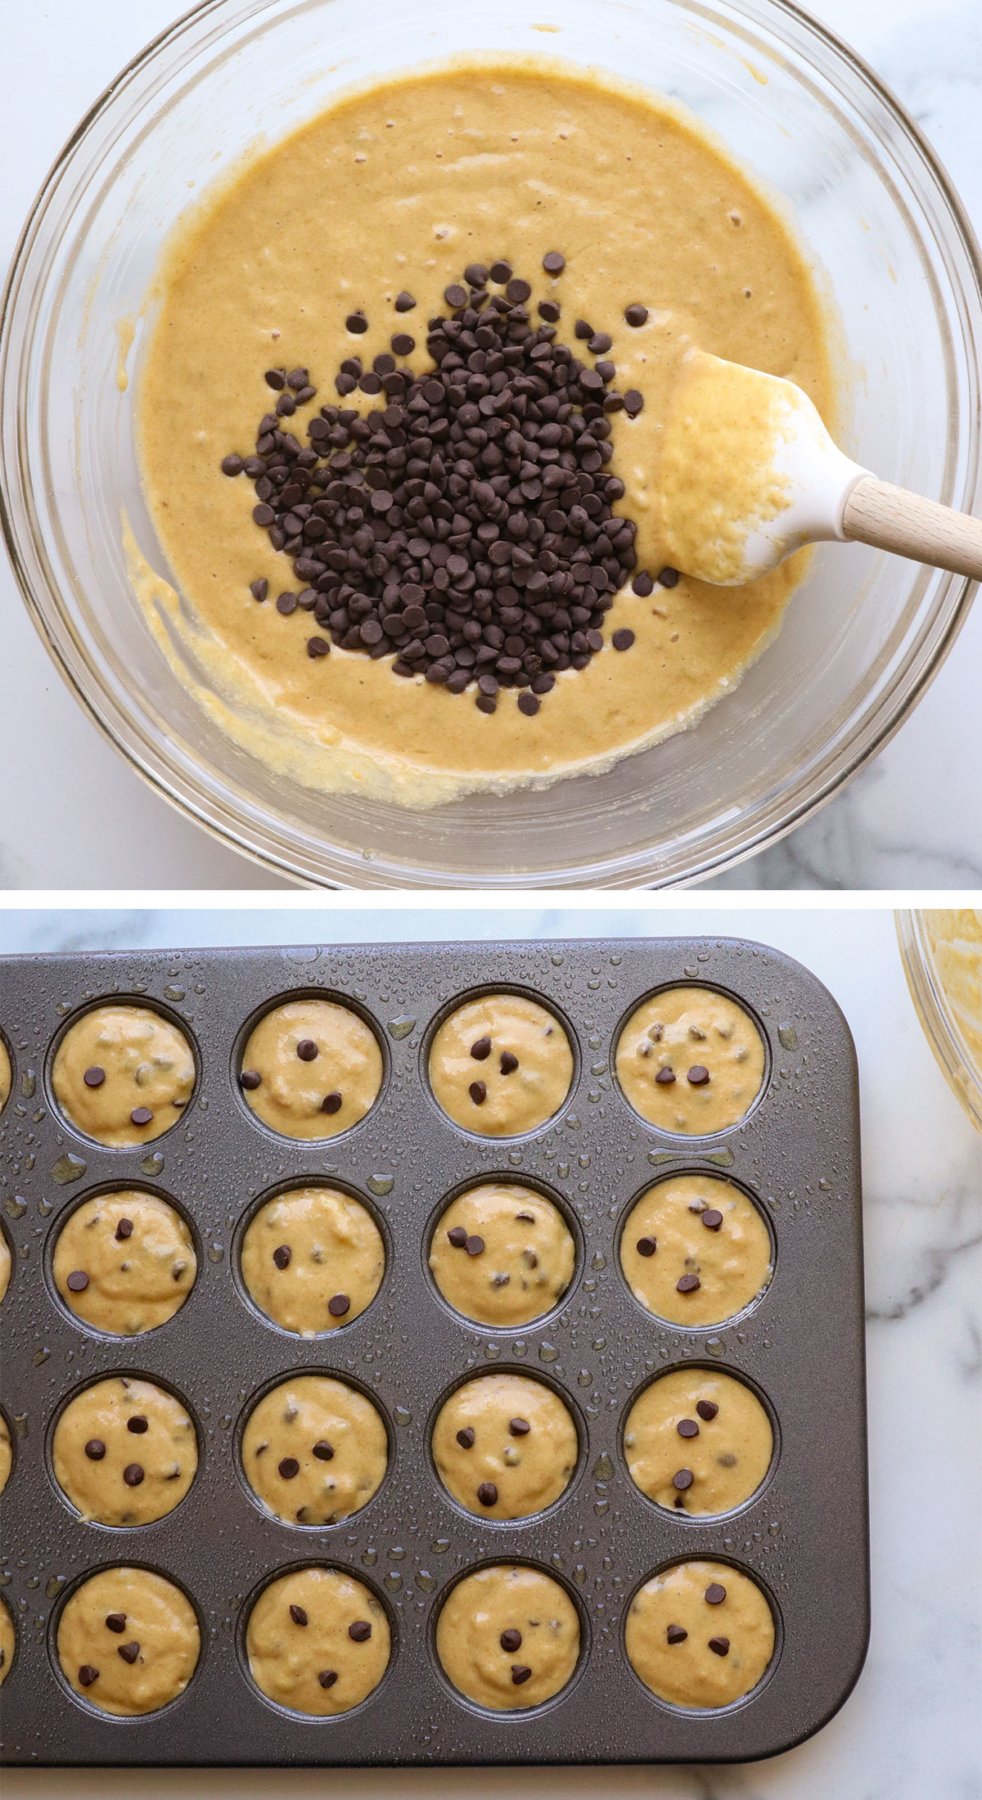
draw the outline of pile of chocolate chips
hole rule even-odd
[[[444,292],[448,313],[430,320],[426,345],[433,367],[419,376],[396,361],[416,347],[404,330],[367,370],[358,356],[343,362],[335,382],[341,401],[357,390],[381,400],[365,414],[342,405],[325,405],[308,420],[306,446],[284,426],[293,413],[316,396],[306,369],[270,370],[265,378],[280,398],[260,424],[254,455],[225,457],[223,472],[252,478],[258,499],[253,515],[275,549],[290,556],[298,588],[280,593],[275,604],[283,615],[307,611],[320,628],[305,644],[310,657],[329,655],[331,644],[385,658],[399,677],[419,674],[457,694],[475,683],[477,707],[492,714],[500,688],[519,688],[518,707],[533,716],[561,670],[584,668],[603,644],[603,618],[635,565],[635,525],[612,510],[626,490],[612,473],[609,414],[623,407],[632,417],[644,406],[639,391],[617,392],[608,336],[580,319],[574,333],[599,360],[587,367],[556,334],[560,305],[544,299],[534,324],[527,308],[532,288],[499,261],[489,267],[473,264]],[[565,259],[554,251],[543,258],[547,274],[558,275]],[[612,639],[616,650],[628,650],[635,635],[622,629]],[[258,603],[268,599],[268,582],[258,579],[250,589]],[[651,594],[654,578],[641,571],[634,591]],[[352,333],[368,329],[360,311],[346,321]],[[395,310],[412,311],[413,296],[400,294]]]

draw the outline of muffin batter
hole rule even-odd
[[[382,1237],[368,1209],[344,1192],[324,1187],[299,1188],[276,1196],[259,1209],[247,1229],[242,1243],[241,1266],[242,1278],[255,1304],[282,1329],[310,1338],[348,1323],[364,1312],[376,1294],[384,1275],[385,1255]]]
[[[182,1404],[171,1393],[149,1381],[131,1377],[111,1377],[88,1386],[69,1403],[60,1416],[52,1440],[54,1475],[68,1500],[84,1518],[117,1528],[147,1525],[173,1511],[189,1489],[197,1469],[197,1442],[193,1422]]]
[[[52,1272],[60,1295],[73,1314],[97,1330],[114,1335],[130,1336],[148,1332],[167,1322],[182,1306],[194,1283],[197,1260],[189,1228],[175,1209],[159,1197],[136,1189],[97,1195],[72,1211],[56,1239]]]
[[[570,1285],[575,1265],[575,1242],[557,1206],[535,1190],[512,1183],[482,1183],[457,1197],[443,1213],[431,1240],[429,1266],[442,1295],[464,1317],[502,1330],[525,1324],[551,1310]]]
[[[5,1234],[0,1229],[0,1302],[5,1297],[9,1284],[11,1272],[11,1255]]]
[[[774,1647],[774,1623],[769,1605],[756,1583],[730,1565],[701,1560],[681,1563],[651,1578],[634,1597],[627,1616],[625,1636],[627,1655],[642,1682],[659,1698],[681,1707],[706,1709],[730,1705],[756,1686],[770,1663]]]
[[[621,1268],[634,1296],[648,1311],[672,1323],[697,1327],[718,1324],[745,1309],[766,1286],[773,1274],[768,1228],[756,1207],[735,1184],[711,1176],[685,1175],[668,1178],[652,1187],[639,1199],[625,1223],[620,1244]]]
[[[1,1113],[10,1095],[12,1076],[11,1062],[7,1047],[2,1037],[0,1037],[0,1111]]]
[[[0,1412],[0,1495],[4,1491],[11,1473],[13,1457],[11,1435],[5,1416]]]
[[[12,1665],[16,1643],[16,1635],[12,1617],[7,1603],[0,1598],[0,1686],[6,1678]]]
[[[289,1378],[266,1394],[250,1413],[242,1438],[242,1465],[247,1481],[264,1507],[287,1524],[328,1525],[344,1520],[365,1506],[381,1485],[387,1468],[388,1446],[385,1425],[373,1404],[360,1392],[344,1382],[322,1375],[302,1375]]]
[[[306,366],[319,393],[288,421],[301,442],[342,361],[357,352],[367,368],[407,328],[416,346],[405,359],[416,372],[427,368],[426,324],[472,259],[504,258],[534,287],[529,304],[561,303],[560,340],[583,350],[573,333],[578,316],[611,337],[619,389],[643,392],[643,412],[611,414],[613,465],[627,489],[620,510],[637,522],[639,566],[657,574],[668,561],[659,494],[661,427],[680,360],[690,344],[799,382],[829,416],[831,389],[823,315],[811,274],[787,225],[735,164],[678,106],[547,59],[465,59],[356,92],[242,166],[180,225],[151,296],[156,312],[139,393],[141,458],[148,506],[177,588],[135,561],[133,578],[160,646],[226,732],[296,783],[429,805],[477,788],[508,788],[598,766],[688,725],[732,685],[774,632],[804,565],[799,558],[758,582],[726,594],[690,580],[640,596],[625,587],[609,613],[604,648],[584,670],[563,672],[536,718],[525,717],[512,692],[490,717],[440,685],[392,676],[390,659],[337,650],[315,663],[305,653],[304,613],[279,617],[275,596],[295,587],[290,564],[252,520],[253,484],[220,474],[224,454],[252,447],[259,415],[276,399],[263,384],[268,368]],[[562,275],[545,274],[542,257],[553,249],[566,256]],[[257,605],[248,588],[255,577],[269,582],[269,602]],[[611,648],[618,628],[636,634],[629,655]],[[405,289],[417,304],[402,316],[393,301]],[[361,309],[368,328],[355,336],[345,322]],[[628,324],[626,309],[641,304],[644,323]],[[366,411],[375,403],[356,391],[349,399]]]
[[[440,1613],[436,1637],[438,1657],[452,1686],[478,1705],[498,1711],[525,1710],[542,1704],[565,1687],[575,1670],[581,1646],[578,1612],[562,1585],[542,1571],[525,1566],[493,1565],[470,1573],[455,1585]]]
[[[340,1570],[314,1566],[290,1572],[267,1585],[251,1611],[247,1629],[247,1647],[251,1676],[264,1695],[292,1711],[313,1716],[332,1716],[355,1708],[375,1690],[386,1671],[391,1653],[390,1627],[383,1605],[362,1582]]]
[[[469,1512],[489,1519],[519,1520],[550,1507],[567,1488],[577,1462],[578,1438],[572,1417],[559,1396],[542,1382],[505,1371],[478,1377],[457,1388],[440,1410],[433,1429],[432,1450],[437,1472],[454,1499]]]
[[[626,1099],[648,1123],[675,1134],[707,1136],[721,1132],[744,1118],[757,1096],[764,1077],[765,1047],[755,1024],[738,1004],[713,990],[689,985],[664,990],[641,1003],[623,1029],[616,1048],[616,1075]]]
[[[642,1492],[661,1506],[693,1515],[722,1514],[740,1505],[756,1491],[768,1471],[773,1451],[773,1435],[768,1415],[749,1387],[728,1375],[703,1368],[680,1368],[652,1382],[634,1403],[625,1424],[624,1449],[631,1477]]]
[[[66,1033],[55,1056],[52,1073],[53,1094],[63,1112],[82,1134],[105,1145],[123,1146],[143,1143],[157,1138],[177,1122],[190,1099],[195,1083],[194,1057],[186,1037],[175,1025],[152,1009],[121,1003],[107,1003],[85,1013]]]
[[[283,1003],[267,1013],[254,1028],[245,1047],[239,1079],[243,1094],[252,1111],[271,1129],[293,1139],[329,1139],[353,1127],[368,1113],[380,1091],[383,1073],[382,1055],[373,1032],[353,1010],[329,1000],[303,999]]]
[[[194,1610],[180,1589],[164,1577],[143,1568],[123,1566],[100,1571],[83,1582],[65,1604],[57,1629],[57,1650],[62,1671],[74,1691],[103,1712],[131,1717],[157,1711],[178,1697],[192,1679],[200,1654],[200,1633]]]
[[[483,1136],[513,1136],[531,1132],[558,1113],[568,1096],[573,1076],[573,1056],[566,1034],[555,1015],[524,995],[500,994],[468,999],[443,1022],[434,1035],[429,1054],[429,1078],[434,1096],[446,1114],[459,1126]]]

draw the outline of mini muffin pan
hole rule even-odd
[[[302,1765],[724,1761],[766,1757],[812,1734],[837,1710],[858,1677],[869,1633],[862,1256],[857,1074],[852,1038],[836,1004],[810,973],[776,951],[732,939],[628,941],[151,952],[0,959],[0,1022],[12,1052],[14,1086],[0,1120],[0,1202],[15,1265],[1,1310],[3,1411],[14,1431],[14,1467],[2,1503],[1,1592],[16,1622],[17,1646],[0,1695],[5,1764]],[[619,1230],[637,1196],[664,1176],[687,1172],[733,1179],[757,1202],[773,1237],[774,1278],[737,1318],[699,1330],[662,1324],[636,1303],[619,1269]],[[369,1393],[387,1425],[391,1459],[380,1490],[358,1515],[331,1527],[288,1526],[261,1512],[236,1465],[242,1424],[257,1395],[290,1372],[323,1370]],[[768,1046],[764,1088],[744,1121],[713,1138],[677,1138],[648,1126],[623,1100],[612,1069],[619,1028],[646,993],[682,982],[722,989],[750,1011]],[[199,1432],[198,1474],[182,1504],[155,1525],[115,1530],[81,1522],[55,1486],[50,1459],[51,1421],[80,1386],[110,1373],[140,1373],[181,1393]],[[762,1488],[733,1514],[709,1519],[660,1510],[632,1485],[623,1455],[623,1420],[641,1388],[666,1370],[699,1364],[745,1378],[766,1404],[774,1428],[775,1454]],[[767,1595],[777,1628],[774,1657],[761,1683],[741,1701],[716,1711],[683,1710],[655,1699],[632,1671],[623,1644],[631,1596],[655,1572],[688,1557],[727,1562],[749,1573]],[[309,1561],[340,1567],[369,1585],[387,1610],[394,1642],[390,1668],[374,1694],[350,1714],[317,1720],[286,1712],[258,1694],[243,1655],[248,1607],[270,1577]],[[308,1341],[268,1323],[245,1298],[236,1263],[244,1222],[264,1194],[321,1180],[359,1196],[381,1224],[388,1266],[375,1301],[349,1325]],[[439,1403],[465,1378],[505,1368],[542,1377],[563,1396],[580,1433],[579,1464],[564,1496],[545,1513],[513,1524],[466,1515],[439,1485],[428,1434]],[[543,1320],[505,1335],[460,1319],[438,1295],[425,1265],[430,1234],[446,1200],[468,1183],[503,1177],[542,1188],[575,1224],[577,1267],[568,1292]],[[441,1603],[459,1576],[486,1562],[531,1562],[563,1582],[581,1614],[581,1660],[569,1685],[539,1710],[491,1713],[457,1696],[435,1658],[435,1627]],[[198,1610],[203,1654],[186,1692],[159,1713],[110,1718],[67,1688],[54,1649],[60,1606],[88,1572],[131,1562],[174,1579]],[[427,1047],[436,1024],[469,992],[526,992],[557,1012],[574,1047],[574,1084],[557,1117],[524,1139],[482,1139],[452,1125],[427,1089]],[[71,1206],[103,1188],[143,1186],[174,1201],[193,1228],[198,1278],[178,1314],[145,1336],[110,1339],[73,1319],[53,1288],[51,1247]],[[49,1087],[53,1046],[78,1012],[110,996],[158,1007],[181,1024],[196,1051],[195,1095],[171,1130],[145,1148],[99,1149],[60,1118]],[[348,1000],[375,1028],[386,1065],[379,1100],[359,1126],[322,1144],[277,1138],[244,1106],[236,1079],[246,1031],[276,1001],[307,994]]]

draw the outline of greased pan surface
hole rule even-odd
[[[712,938],[126,953],[0,959],[0,1026],[13,1060],[12,1092],[0,1119],[0,1201],[14,1268],[0,1311],[3,1410],[14,1440],[14,1466],[2,1503],[2,1593],[16,1622],[17,1646],[0,1698],[5,1764],[386,1764],[712,1761],[763,1758],[816,1731],[840,1705],[860,1672],[868,1635],[868,1550],[858,1086],[853,1042],[837,1004],[808,970],[760,944]],[[663,1324],[638,1306],[621,1274],[617,1242],[629,1203],[666,1174],[721,1173],[754,1196],[773,1234],[774,1276],[758,1301],[736,1320],[700,1331]],[[366,1389],[384,1418],[391,1443],[388,1473],[375,1497],[355,1517],[329,1528],[289,1527],[260,1512],[237,1469],[239,1427],[256,1393],[297,1369],[334,1373]],[[50,1422],[65,1399],[88,1380],[137,1372],[176,1388],[199,1429],[199,1473],[172,1514],[141,1529],[114,1530],[80,1521],[59,1493],[50,1468]],[[692,1556],[731,1562],[757,1579],[774,1608],[777,1646],[767,1676],[745,1700],[715,1712],[680,1711],[655,1699],[635,1676],[624,1651],[624,1618],[635,1589],[661,1566]],[[768,1406],[777,1448],[759,1493],[733,1515],[706,1520],[663,1512],[633,1486],[624,1459],[621,1427],[629,1403],[652,1376],[690,1362],[743,1375]],[[612,1067],[619,1028],[647,992],[683,982],[720,988],[750,1011],[768,1047],[764,1088],[744,1122],[711,1139],[672,1137],[644,1123],[622,1097]],[[248,1604],[271,1573],[309,1561],[339,1566],[372,1587],[388,1611],[394,1646],[389,1672],[367,1702],[347,1715],[313,1720],[278,1710],[251,1685],[243,1649]],[[345,1329],[305,1341],[266,1322],[245,1297],[237,1269],[242,1217],[276,1186],[323,1176],[371,1207],[386,1241],[387,1274],[372,1306]],[[505,1367],[545,1379],[563,1395],[580,1432],[578,1471],[558,1504],[525,1522],[497,1524],[461,1513],[443,1490],[431,1462],[428,1428],[437,1404],[462,1377]],[[576,1276],[556,1311],[507,1335],[460,1320],[440,1298],[425,1267],[429,1233],[447,1195],[496,1174],[531,1181],[564,1204],[577,1241]],[[450,1584],[475,1564],[517,1560],[539,1565],[565,1583],[581,1614],[582,1656],[574,1679],[551,1703],[524,1714],[490,1714],[455,1696],[435,1659],[435,1619]],[[177,1580],[198,1610],[203,1654],[186,1692],[162,1711],[139,1718],[107,1718],[66,1687],[53,1649],[60,1606],[83,1575],[113,1563],[139,1563]],[[179,1203],[197,1238],[198,1280],[183,1307],[167,1324],[137,1339],[103,1338],[70,1319],[51,1280],[51,1248],[64,1215],[86,1195],[110,1185],[146,1187]],[[574,1086],[557,1118],[525,1139],[479,1139],[451,1124],[428,1091],[427,1048],[434,1025],[462,995],[505,988],[536,996],[560,1015],[575,1051]],[[127,997],[176,1018],[194,1045],[199,1071],[194,1097],[169,1133],[144,1148],[102,1150],[65,1124],[50,1094],[52,1050],[70,1018],[104,997]],[[251,1116],[236,1083],[245,1030],[274,1001],[306,993],[348,1000],[375,1026],[385,1066],[380,1098],[361,1125],[321,1145],[279,1139]]]

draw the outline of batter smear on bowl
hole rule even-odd
[[[832,391],[824,319],[810,271],[786,223],[712,139],[670,103],[549,61],[473,59],[440,66],[355,92],[240,169],[181,226],[162,266],[140,392],[140,438],[147,502],[180,595],[137,566],[135,583],[160,640],[236,741],[302,783],[431,805],[477,789],[502,790],[602,766],[689,724],[731,687],[774,632],[805,566],[800,559],[727,594],[678,575],[667,551],[659,489],[663,421],[694,346],[798,381],[828,417]]]

